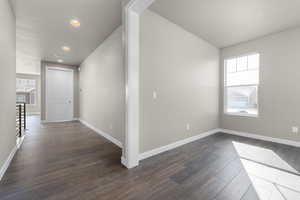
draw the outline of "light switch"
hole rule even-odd
[[[186,124],[186,130],[189,131],[190,129],[190,124]]]
[[[153,98],[154,100],[157,99],[157,92],[155,91],[153,91]]]
[[[292,132],[294,133],[298,133],[298,128],[299,127],[295,126],[293,127],[292,128]]]

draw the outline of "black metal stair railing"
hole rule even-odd
[[[26,103],[17,102],[16,105],[16,136],[20,138],[24,135],[26,128]]]

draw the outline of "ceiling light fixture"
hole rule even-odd
[[[71,49],[71,48],[67,46],[63,46],[62,49],[65,51],[70,51]]]
[[[69,23],[71,23],[69,24],[76,28],[79,28],[81,24],[80,24],[79,20],[75,19],[71,19]]]
[[[58,59],[57,62],[62,63],[64,61],[62,59]]]

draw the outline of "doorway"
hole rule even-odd
[[[73,106],[74,100],[74,70],[70,69],[63,68],[57,67],[51,67],[47,66],[46,69],[46,122],[55,122],[72,121],[74,114]]]

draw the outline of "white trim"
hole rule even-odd
[[[17,149],[19,149],[23,143],[23,142],[25,138],[26,134],[24,135],[20,138],[21,137],[17,137],[16,143]]]
[[[39,112],[27,112],[28,117],[29,116],[34,115],[41,115],[41,113]]]
[[[122,156],[121,159],[121,164],[126,167],[128,166],[128,162],[125,157]]]
[[[130,5],[132,10],[133,11],[137,13],[138,14],[140,14],[149,7],[150,7],[150,5],[156,0],[135,0],[130,2],[133,4]]]
[[[14,156],[17,151],[18,147],[17,149],[17,146],[14,146],[14,147],[6,160],[0,170],[0,182],[1,180],[2,179],[10,164]]]
[[[270,142],[282,144],[296,147],[300,147],[300,142],[291,141],[291,140],[275,138],[266,136],[259,135],[252,133],[243,132],[231,130],[225,129],[220,129],[220,132],[226,133],[228,134],[240,136],[249,138],[261,140]]]
[[[56,70],[63,71],[74,72],[74,70],[72,69],[61,67],[59,67],[49,66],[47,64],[46,69],[49,70]]]
[[[258,54],[260,55],[261,53],[259,51],[255,51],[253,52],[240,54],[237,56],[228,56],[223,59],[225,60],[236,59],[242,57],[250,56]]]
[[[74,118],[71,120],[65,120],[55,121],[41,120],[41,123],[55,123],[70,122],[79,121],[79,119],[78,118]]]
[[[103,137],[110,141],[116,145],[121,148],[123,148],[122,142],[121,142],[115,138],[109,135],[109,134],[102,131],[98,129],[92,125],[85,121],[81,119],[79,119],[79,123],[80,122],[97,133]]]
[[[138,2],[142,2],[144,0],[131,0],[125,7],[125,33],[124,42],[125,46],[124,50],[126,71],[126,123],[125,142],[125,146],[122,157],[126,159],[126,168],[132,168],[138,166],[139,162],[138,158],[139,150],[139,14],[134,11],[133,12],[133,8]]]
[[[176,148],[181,146],[195,141],[201,139],[215,134],[220,132],[220,129],[214,129],[209,131],[208,131],[195,136],[191,137],[178,141],[174,143],[169,144],[165,146],[160,147],[146,152],[140,154],[139,156],[139,160],[143,160],[148,158],[159,154],[164,152],[169,151]]]
[[[224,115],[233,116],[246,117],[259,118],[259,115],[257,114],[244,113],[234,112],[224,112]]]

